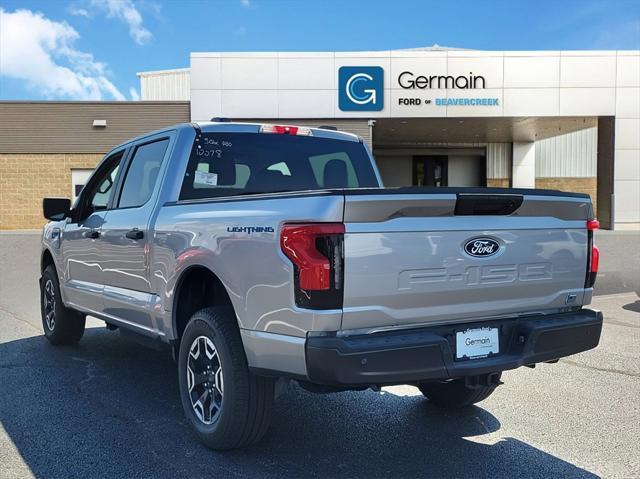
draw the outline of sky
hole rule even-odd
[[[188,67],[190,51],[347,51],[400,49],[434,45],[484,50],[617,50],[640,49],[640,0],[466,0],[448,1],[414,0],[221,0],[217,1],[99,0],[74,0],[22,1],[0,0],[0,100],[139,100],[139,82],[136,72]]]

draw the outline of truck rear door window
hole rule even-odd
[[[221,196],[288,191],[374,187],[379,186],[370,160],[363,145],[358,142],[314,137],[256,133],[206,133],[194,142],[181,190],[180,200],[213,198]]]

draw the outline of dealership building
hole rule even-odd
[[[139,73],[142,102],[0,102],[0,229],[37,228],[44,222],[39,211],[42,196],[74,196],[96,163],[111,146],[139,133],[179,122],[206,121],[213,118],[314,126],[327,125],[358,134],[374,153],[385,186],[510,186],[524,188],[548,188],[590,193],[603,227],[614,229],[640,229],[640,51],[484,51],[437,47],[375,52],[222,53],[218,52],[192,53],[189,68]]]

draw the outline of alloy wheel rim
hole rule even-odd
[[[55,326],[56,319],[55,306],[56,301],[55,298],[55,288],[53,284],[52,280],[48,279],[45,284],[43,298],[44,313],[45,319],[46,324],[49,330],[53,331]]]
[[[209,425],[216,421],[221,409],[223,397],[223,374],[219,354],[212,340],[205,336],[198,336],[193,341],[189,349],[187,364],[187,387],[192,408],[195,414],[202,423]]]

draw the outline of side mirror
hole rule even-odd
[[[47,219],[57,221],[61,220],[68,216],[69,216],[71,208],[71,200],[64,198],[43,198],[43,216]]]

